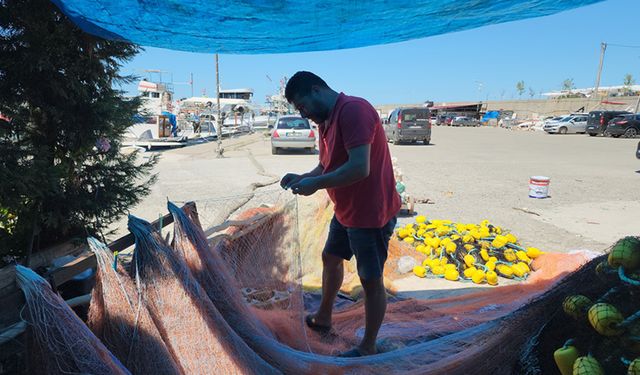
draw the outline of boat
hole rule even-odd
[[[160,148],[182,147],[186,145],[187,137],[179,132],[176,114],[172,114],[173,106],[172,100],[173,94],[173,88],[170,83],[160,82],[152,82],[142,78],[138,85],[138,91],[142,101],[140,112],[136,117],[137,122],[127,129],[124,137],[123,146],[138,147],[142,147],[147,149]]]
[[[288,78],[284,77],[280,81],[280,85],[278,90],[275,94],[267,96],[266,101],[268,108],[264,108],[259,116],[256,116],[254,120],[254,130],[263,129],[271,129],[279,116],[292,114],[296,112],[291,104],[287,100],[285,96],[285,90],[287,79]]]
[[[256,117],[260,115],[261,110],[260,106],[252,102],[253,93],[253,89],[249,88],[234,89],[220,90],[219,98],[220,108],[220,114],[223,119],[221,132],[222,136],[229,136],[253,131]],[[178,116],[191,117],[196,116],[200,124],[210,121],[216,124],[218,113],[218,100],[214,98],[202,96],[200,97],[193,97],[182,100],[179,104]]]

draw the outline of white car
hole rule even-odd
[[[570,114],[572,115],[565,116],[560,119],[547,122],[544,126],[544,131],[550,134],[559,133],[557,134],[578,133],[585,133],[587,124],[588,116],[587,114]]]
[[[296,115],[281,116],[277,119],[273,130],[271,134],[271,138],[272,154],[278,154],[280,149],[306,149],[313,153],[316,147],[316,134],[308,120]]]

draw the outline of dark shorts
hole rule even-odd
[[[323,252],[329,254],[348,260],[350,260],[355,254],[359,278],[365,280],[376,279],[383,275],[384,264],[387,258],[389,240],[393,232],[397,221],[395,216],[383,228],[351,228],[343,226],[334,216],[330,224],[328,237]]]

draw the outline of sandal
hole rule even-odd
[[[305,321],[307,326],[311,329],[315,331],[324,335],[325,335],[329,334],[331,330],[331,326],[326,326],[317,324],[315,320],[315,316],[311,314],[306,316]]]

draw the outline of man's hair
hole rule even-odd
[[[288,81],[285,90],[285,97],[290,104],[295,96],[299,97],[304,96],[310,93],[313,85],[328,88],[329,87],[326,82],[321,78],[315,74],[307,71],[297,71]]]

